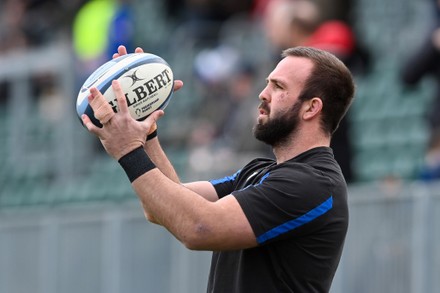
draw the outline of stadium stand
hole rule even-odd
[[[69,43],[62,39],[31,50],[18,49],[0,56],[0,292],[68,293],[73,292],[174,292],[189,293],[205,291],[209,254],[190,252],[184,249],[165,231],[154,225],[145,224],[141,209],[124,173],[116,163],[105,155],[95,139],[83,129],[74,112],[74,102],[77,90],[74,73],[75,63]],[[429,0],[357,0],[354,4],[354,22],[359,35],[371,51],[373,66],[368,75],[357,78],[357,97],[348,116],[353,125],[352,136],[357,182],[350,186],[350,225],[343,256],[331,292],[347,293],[392,292],[404,293],[437,292],[439,287],[440,254],[438,248],[440,241],[440,197],[438,184],[426,185],[416,181],[427,143],[428,131],[424,116],[432,98],[433,84],[429,78],[412,90],[403,88],[398,79],[400,63],[420,40],[430,20]],[[214,164],[208,171],[200,172],[191,169],[188,135],[204,101],[194,73],[194,60],[198,53],[213,43],[193,38],[189,27],[164,22],[162,0],[136,0],[137,14],[143,21],[136,29],[139,44],[148,51],[159,52],[172,66],[177,78],[184,80],[185,86],[173,99],[166,112],[168,116],[159,122],[161,140],[182,179],[191,179],[196,174],[209,178],[224,170],[224,166]],[[259,26],[240,15],[221,25],[212,23],[204,28],[218,31],[219,41],[252,58],[263,75],[272,66],[266,43]],[[51,98],[59,102],[50,116],[44,109]],[[240,153],[228,158],[239,164],[248,154]]]
[[[409,90],[404,88],[399,78],[399,73],[402,62],[422,39],[425,31],[433,17],[428,1],[421,3],[410,2],[388,1],[384,3],[380,1],[355,1],[354,22],[359,35],[371,52],[373,64],[371,71],[367,76],[357,79],[357,93],[355,101],[349,115],[353,125],[352,133],[355,150],[355,168],[357,180],[361,182],[379,180],[391,177],[406,180],[413,180],[418,178],[424,155],[429,134],[425,119],[425,114],[433,95],[434,85],[432,81],[426,79],[419,87]]]
[[[39,204],[51,204],[89,200],[111,200],[124,198],[131,191],[122,189],[122,195],[117,195],[117,178],[124,177],[116,165],[103,155],[92,138],[81,127],[71,110],[75,94],[74,76],[66,69],[72,67],[74,61],[65,47],[57,48],[49,50],[42,49],[30,55],[24,51],[22,56],[15,54],[0,57],[7,68],[16,68],[12,74],[3,68],[0,77],[10,87],[8,101],[3,109],[1,128],[5,143],[1,146],[3,180],[2,191],[14,190],[14,196],[4,191],[0,197],[3,207]],[[424,115],[432,94],[432,86],[428,80],[412,91],[404,89],[398,80],[399,60],[405,57],[425,24],[418,19],[426,16],[426,11],[410,1],[408,6],[384,4],[380,1],[357,1],[355,6],[356,28],[374,56],[372,70],[368,75],[357,78],[357,96],[349,115],[352,125],[352,141],[355,148],[354,161],[357,182],[366,182],[393,177],[406,180],[417,178],[423,158],[428,136]],[[160,121],[162,143],[169,148],[172,159],[180,171],[191,173],[188,169],[188,134],[193,127],[193,123],[204,103],[194,73],[194,60],[203,49],[210,48],[220,43],[234,48],[258,67],[261,81],[272,65],[270,53],[258,22],[243,15],[238,15],[223,23],[207,23],[203,28],[208,36],[210,31],[220,32],[215,42],[194,37],[191,26],[164,24],[164,7],[154,1],[140,1],[135,12],[148,14],[143,16],[147,23],[138,24],[136,28],[139,43],[144,45],[145,50],[158,51],[172,65],[176,77],[185,81],[185,87],[173,98],[171,106],[167,108],[168,118]],[[52,77],[61,87],[56,94],[65,96],[61,100],[62,113],[52,119],[46,119],[44,111],[44,90],[35,91],[35,77],[48,71],[53,70]],[[46,191],[57,185],[73,187],[57,190],[58,195],[45,195]],[[56,59],[66,61],[50,69],[54,54],[62,54]],[[95,181],[104,182],[100,190],[89,189]],[[93,162],[87,169],[83,161]]]

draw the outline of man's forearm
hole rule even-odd
[[[176,183],[180,183],[180,180],[174,168],[163,150],[157,137],[145,142],[144,148],[149,157],[152,161],[163,174]]]
[[[177,183],[180,183],[180,180],[174,168],[163,150],[157,137],[147,141],[144,146],[144,149],[152,161],[163,174],[171,180]],[[148,221],[161,225],[162,225],[152,214],[149,210],[147,205],[141,201],[145,216]]]

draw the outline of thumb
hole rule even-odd
[[[150,116],[149,115],[145,121],[146,125],[147,123],[150,128],[153,124],[154,124],[164,115],[164,111],[162,110],[156,110],[158,111],[154,111]]]

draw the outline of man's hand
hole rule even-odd
[[[95,88],[90,89],[91,94],[88,98],[95,115],[100,121],[103,126],[102,128],[95,126],[87,115],[83,115],[82,119],[85,126],[89,131],[99,137],[102,144],[109,155],[118,160],[124,155],[145,144],[147,134],[156,122],[165,113],[161,110],[155,111],[148,118],[141,122],[137,121],[131,117],[124,94],[118,81],[112,81],[112,87],[117,99],[119,113],[114,113],[111,107],[100,92]]]
[[[113,54],[113,59],[128,54],[126,47],[122,45],[120,45],[117,50],[118,52]],[[183,82],[180,80],[175,80],[174,83],[174,91],[177,91],[183,87]],[[148,135],[154,132],[157,128],[157,124],[155,123],[154,123],[148,131],[147,134]],[[135,50],[135,53],[144,53],[143,49],[139,47],[138,46]]]

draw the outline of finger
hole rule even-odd
[[[150,129],[150,133],[154,131],[154,126],[155,124],[157,129],[157,121],[164,115],[164,111],[162,110],[156,110],[145,119],[142,123],[143,123]]]
[[[174,91],[176,91],[180,90],[183,86],[183,82],[180,80],[175,80],[174,83]]]
[[[140,122],[143,123],[146,128],[149,129],[148,134],[150,134],[156,130],[157,128],[157,121],[165,114],[163,110],[157,110],[152,113],[144,121]]]
[[[117,80],[113,80],[112,83],[112,87],[117,100],[119,112],[125,114],[126,114],[129,112],[127,103],[124,92],[123,91],[121,87],[119,82]]]
[[[112,108],[108,102],[100,92],[95,88],[91,88],[90,91],[91,95],[89,95],[88,100],[88,101],[94,112],[94,116],[99,120],[101,124],[104,124],[108,122],[115,114]]]
[[[147,119],[144,120],[147,121],[152,127],[154,123],[155,125],[159,119],[164,115],[165,115],[165,112],[162,110],[156,110],[158,111],[154,111]]]
[[[139,47],[138,46],[135,50],[135,53],[144,53],[143,49]]]
[[[118,51],[119,55],[125,55],[127,54],[127,50],[125,46],[124,45],[120,45],[118,48]]]
[[[122,56],[117,53],[114,53],[112,57],[112,59],[114,59],[119,57]]]
[[[81,117],[82,121],[84,125],[87,129],[90,132],[98,136],[101,129],[93,124],[89,117],[85,114],[84,113]]]

